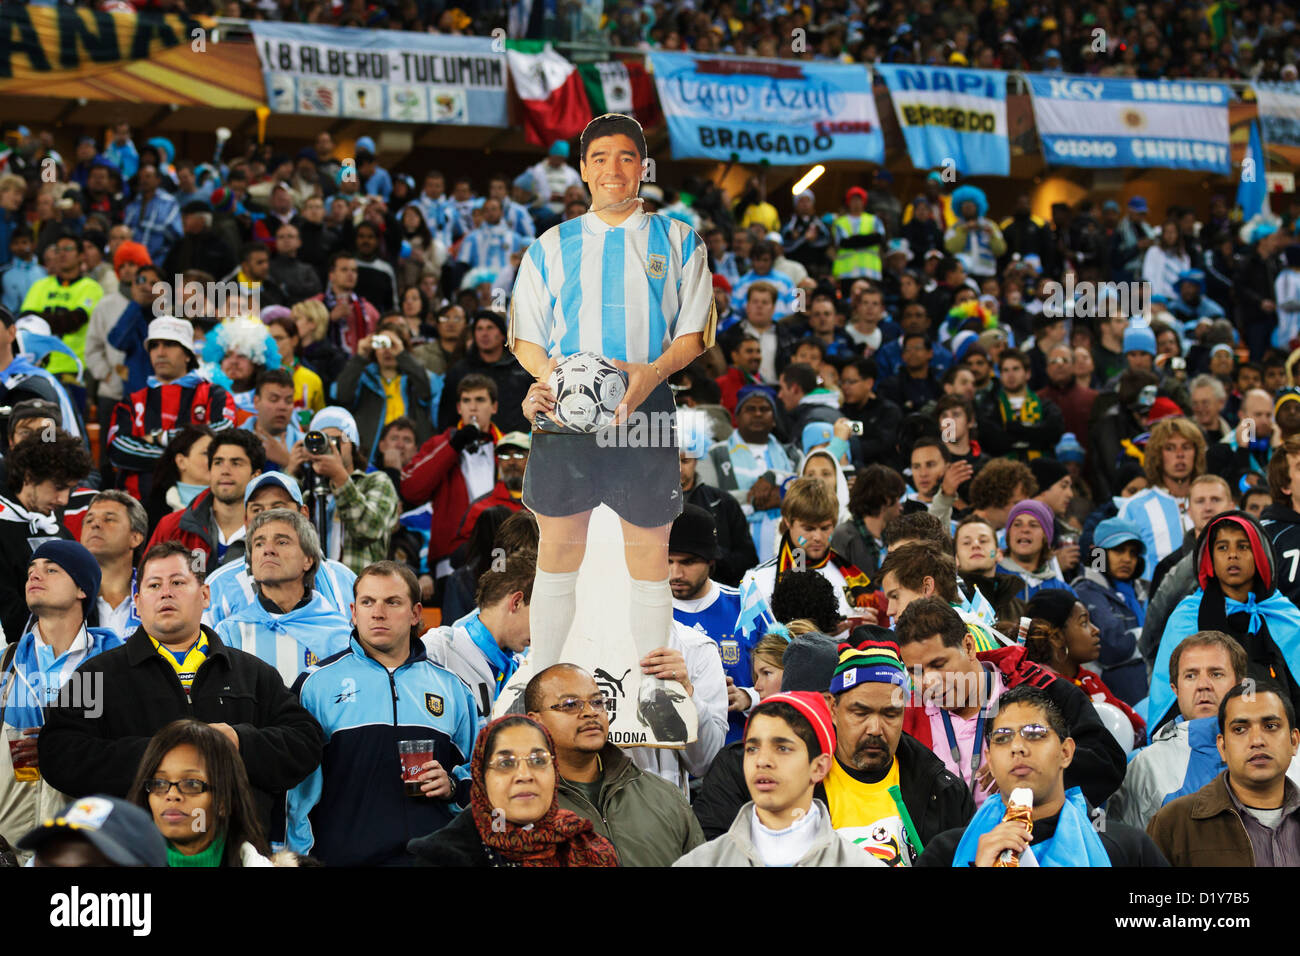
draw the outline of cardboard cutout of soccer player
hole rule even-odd
[[[562,660],[599,667],[625,684],[628,702],[650,744],[683,744],[694,738],[694,710],[680,683],[687,678],[681,654],[667,647],[673,621],[667,554],[669,530],[682,508],[674,400],[666,379],[713,344],[716,316],[706,250],[700,237],[684,222],[643,211],[638,193],[647,157],[643,130],[633,118],[612,112],[593,119],[580,138],[580,174],[593,197],[590,212],[551,228],[529,247],[520,264],[511,300],[508,347],[535,380],[521,406],[533,426],[533,442],[524,482],[523,503],[537,515],[540,533],[538,567],[530,608],[531,645],[526,670],[532,674]],[[626,375],[626,392],[613,423],[600,432],[569,429],[556,416],[557,396],[549,383],[558,363],[579,352],[597,353]],[[615,527],[601,506],[617,515],[627,579],[627,600],[615,608],[607,601],[624,589],[607,543],[591,535]],[[605,602],[597,635],[588,614],[578,614],[578,600]],[[606,580],[611,587],[578,587],[580,567],[589,586]]]

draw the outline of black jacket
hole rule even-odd
[[[939,758],[908,734],[902,733],[894,758],[899,761],[899,784],[903,799],[924,847],[942,831],[955,827],[962,829],[974,815],[975,805],[969,788],[946,768]],[[743,772],[743,741],[737,741],[721,750],[709,768],[693,807],[706,839],[714,839],[729,829],[743,805],[750,799]],[[813,795],[826,803],[826,794],[822,784],[818,784]]]
[[[504,433],[516,431],[529,432],[532,424],[523,417],[522,402],[534,380],[508,349],[496,362],[488,363],[480,357],[476,348],[471,347],[465,357],[447,370],[437,416],[438,430],[444,430],[455,426],[458,420],[457,403],[459,382],[468,374],[482,374],[494,379],[498,389],[498,411],[493,416],[493,422]]]
[[[1272,543],[1274,551],[1278,558],[1276,582],[1277,589],[1294,603],[1300,604],[1300,561],[1292,560],[1283,556],[1300,551],[1300,514],[1291,508],[1272,504],[1265,508],[1260,517],[1260,524]]]
[[[1280,257],[1274,255],[1266,258],[1261,256],[1257,248],[1251,250],[1242,260],[1234,277],[1233,292],[1238,328],[1244,329],[1246,325],[1256,322],[1276,324],[1277,312],[1265,312],[1261,307],[1261,302],[1274,300],[1275,282],[1281,267]]]
[[[288,303],[295,303],[310,298],[323,292],[322,282],[314,267],[309,263],[297,257],[274,255],[270,261],[270,277],[278,283],[286,295]]]
[[[0,642],[17,643],[24,634],[29,617],[25,596],[25,580],[33,551],[46,540],[57,539],[71,540],[72,536],[64,527],[61,521],[53,522],[55,530],[49,531],[52,522],[35,517],[20,506],[16,496],[0,496],[0,624],[3,628],[4,635]]]
[[[863,405],[843,404],[841,409],[845,417],[861,422],[863,427],[861,436],[857,436],[863,461],[869,464],[876,463],[895,466],[895,440],[904,415],[902,409],[892,401],[877,395]]]
[[[713,486],[697,481],[685,497],[686,502],[705,509],[712,515],[717,529],[718,544],[723,556],[717,560],[711,577],[718,582],[733,587],[738,587],[744,573],[759,563],[756,550],[745,515],[738,501],[731,495]]]
[[[502,864],[495,861],[479,835],[471,810],[465,810],[457,815],[450,823],[429,835],[411,840],[407,845],[408,852],[415,856],[415,866],[455,867],[489,867]]]
[[[238,266],[238,258],[227,242],[218,232],[209,228],[197,234],[184,236],[172,246],[162,265],[164,275],[168,278],[192,270],[205,271],[215,279],[220,279]]]
[[[320,763],[324,740],[323,730],[286,686],[276,669],[250,654],[225,646],[211,629],[203,627],[209,643],[209,656],[199,667],[188,695],[173,669],[156,650],[142,626],[121,646],[89,659],[77,669],[80,674],[103,674],[90,680],[99,699],[94,707],[53,706],[46,709],[46,721],[39,740],[40,771],[53,787],[72,796],[106,794],[125,798],[151,737],[165,725],[182,717],[230,725],[238,734],[242,759],[265,823],[269,822],[274,799],[305,779]]]
[[[1169,864],[1149,836],[1141,830],[1106,818],[1103,826],[1098,826],[1097,832],[1113,867],[1168,867]],[[926,843],[926,849],[915,865],[927,867],[951,867],[957,847],[965,831],[965,826],[943,832],[931,843]],[[1058,817],[1034,821],[1030,847],[1054,836]]]
[[[1003,421],[999,399],[1003,392],[1001,384],[995,384],[994,388],[977,399],[976,408],[980,444],[985,453],[993,457],[1005,456],[1027,461],[1029,452],[1036,451],[1047,457],[1053,456],[1055,447],[1065,430],[1064,418],[1059,406],[1047,399],[1039,398],[1042,416],[1039,422],[1029,424],[1014,419]]]

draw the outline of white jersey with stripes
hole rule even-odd
[[[631,363],[648,363],[660,357],[678,337],[703,332],[706,346],[712,344],[716,315],[706,249],[699,235],[682,221],[639,210],[614,227],[591,212],[554,226],[529,246],[518,269],[510,304],[509,345],[518,339],[542,346],[550,357],[564,357],[584,350]]]

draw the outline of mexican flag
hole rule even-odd
[[[635,62],[616,60],[582,65],[578,68],[590,100],[594,116],[609,112],[625,113],[632,116],[644,127],[659,125],[663,120],[652,78],[643,65]]]
[[[523,119],[527,141],[544,147],[557,140],[570,140],[578,137],[593,115],[585,86],[576,67],[553,49],[549,42],[529,40],[507,40],[507,55],[511,78],[522,107]]]

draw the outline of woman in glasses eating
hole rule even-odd
[[[200,721],[185,719],[166,724],[151,740],[142,759],[129,798],[150,813],[166,842],[169,867],[229,867],[272,866],[271,851],[264,835],[241,758],[221,732]]]
[[[593,831],[591,822],[559,807],[556,798],[556,774],[553,742],[542,725],[525,716],[511,715],[492,722],[478,736],[472,760],[471,808],[442,829],[428,836],[411,841],[408,847],[422,866],[619,866],[613,845]]]

